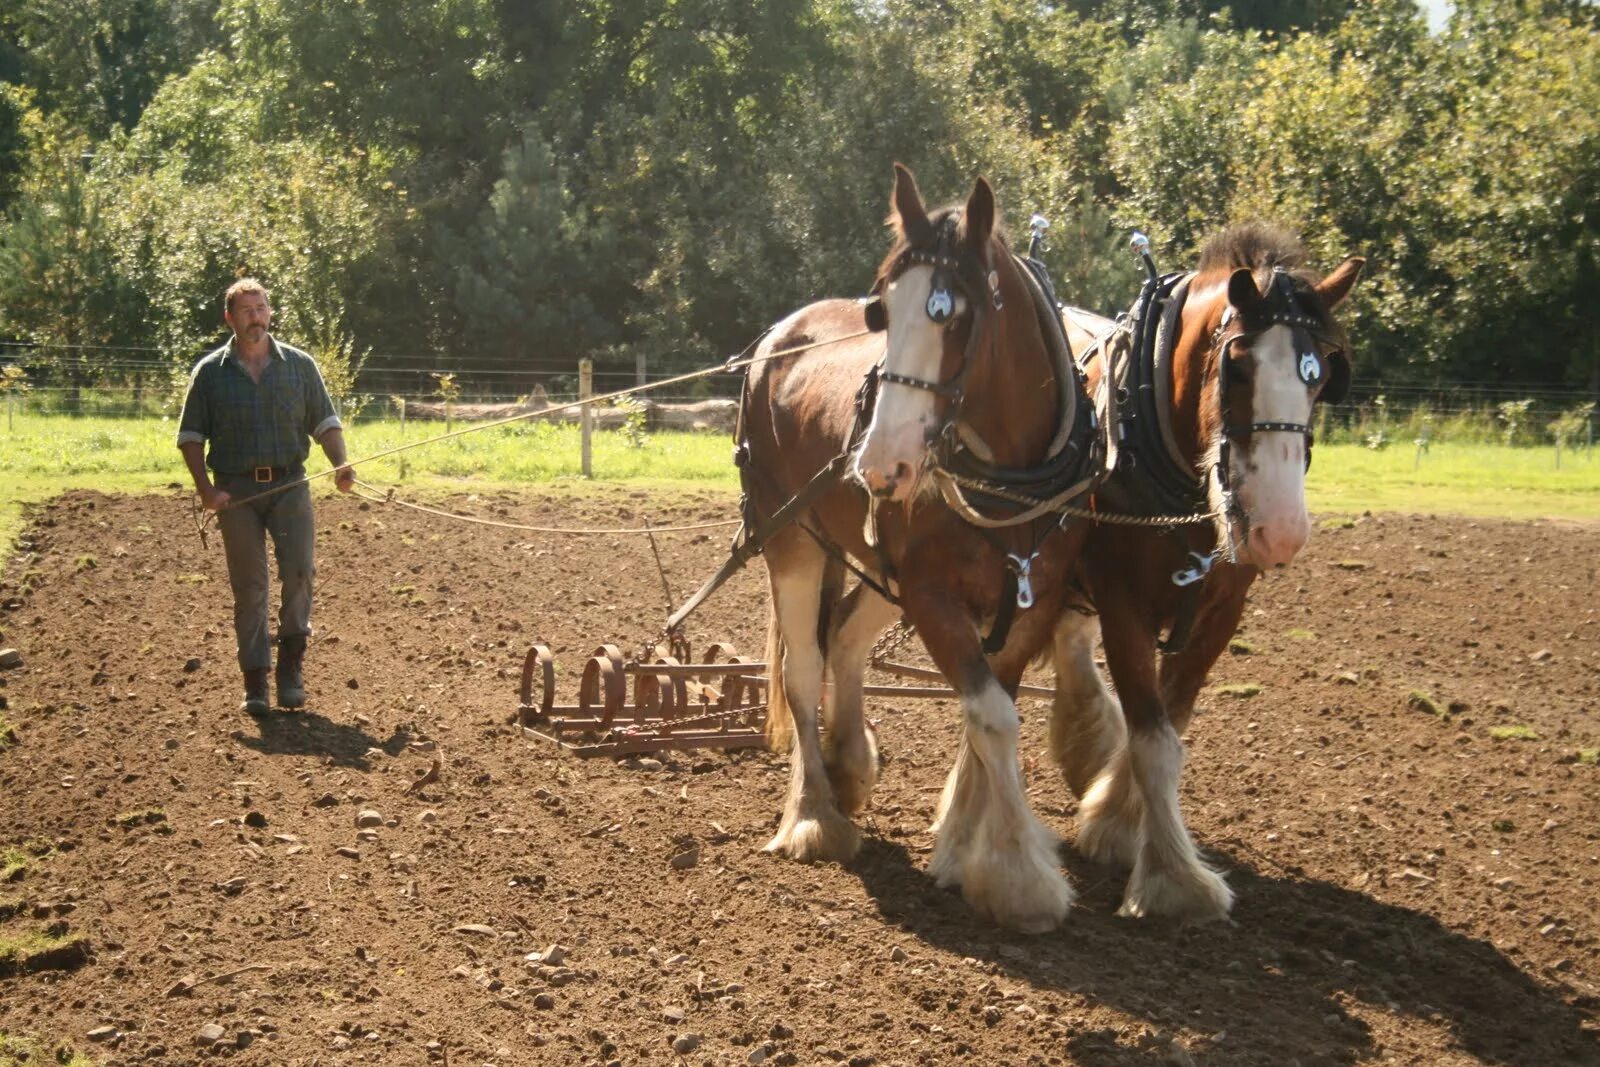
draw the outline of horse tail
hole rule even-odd
[[[779,754],[787,754],[791,748],[794,732],[792,711],[786,696],[783,677],[783,643],[775,603],[769,606],[769,619],[766,656],[768,678],[767,711],[765,734],[768,747]]]

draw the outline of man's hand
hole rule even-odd
[[[231,497],[228,493],[213,486],[209,486],[199,490],[202,505],[207,511],[219,512],[231,503]]]
[[[337,469],[334,480],[336,486],[341,492],[348,493],[353,491],[355,480],[355,473],[352,466],[344,465]]]

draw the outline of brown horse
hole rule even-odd
[[[771,592],[769,732],[776,748],[789,746],[793,769],[786,807],[768,850],[804,861],[846,861],[859,849],[859,832],[849,817],[864,806],[878,774],[877,751],[862,714],[862,678],[871,642],[902,611],[962,701],[966,729],[945,788],[931,872],[941,885],[959,884],[974,909],[1011,928],[1034,932],[1054,927],[1069,909],[1073,894],[1056,861],[1057,838],[1030,812],[1016,755],[1019,719],[1012,697],[1027,661],[1049,645],[1084,530],[1063,527],[1054,516],[997,529],[980,529],[958,517],[931,488],[952,448],[971,448],[999,468],[1025,468],[1051,453],[1068,429],[1088,425],[1088,404],[1069,359],[1062,367],[1045,336],[1054,314],[998,230],[992,189],[980,177],[964,205],[928,213],[910,171],[897,165],[889,220],[897,239],[877,275],[879,332],[862,335],[863,305],[834,299],[807,306],[777,325],[762,342],[757,357],[808,346],[807,352],[755,364],[746,383],[740,449],[750,522],[772,515],[836,458],[852,454],[851,472],[764,545]],[[1008,611],[1008,596],[1020,604],[1002,649],[986,658],[983,633]],[[846,565],[864,579],[843,597]]]
[[[1310,535],[1303,485],[1311,449],[1310,423],[1314,403],[1340,399],[1350,380],[1344,333],[1331,316],[1355,283],[1365,261],[1352,256],[1323,280],[1303,268],[1299,242],[1268,226],[1249,224],[1225,231],[1204,249],[1196,273],[1182,279],[1150,319],[1171,345],[1155,359],[1149,395],[1167,397],[1160,407],[1128,412],[1146,423],[1136,435],[1137,462],[1121,462],[1096,500],[1106,511],[1149,512],[1163,451],[1188,476],[1190,508],[1208,503],[1215,522],[1180,534],[1167,530],[1099,524],[1088,537],[1080,570],[1093,603],[1116,696],[1108,692],[1092,660],[1095,620],[1073,611],[1063,616],[1054,641],[1058,685],[1051,723],[1051,749],[1074,793],[1082,797],[1078,849],[1090,857],[1132,866],[1121,912],[1211,918],[1227,914],[1233,897],[1222,876],[1202,861],[1180,815],[1178,793],[1185,732],[1208,672],[1236,630],[1250,586],[1263,571],[1287,566]],[[1094,350],[1092,335],[1108,336],[1115,324],[1071,309],[1066,315],[1079,353]],[[1157,660],[1158,634],[1169,625],[1192,634],[1185,647]],[[1136,409],[1124,367],[1115,365],[1104,398],[1122,384],[1121,400]],[[1181,580],[1202,581],[1197,599],[1185,607]],[[1098,388],[1108,370],[1103,357],[1090,370]]]

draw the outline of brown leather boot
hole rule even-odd
[[[302,673],[302,666],[306,643],[306,636],[280,637],[276,676],[278,707],[289,709],[297,709],[305,706],[306,696]]]
[[[267,715],[270,710],[270,698],[268,686],[268,672],[267,667],[244,671],[244,694],[240,704],[240,710],[254,716]]]

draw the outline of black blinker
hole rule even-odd
[[[862,307],[866,330],[873,332],[884,332],[888,326],[887,310],[880,295],[874,296],[862,301]]]

